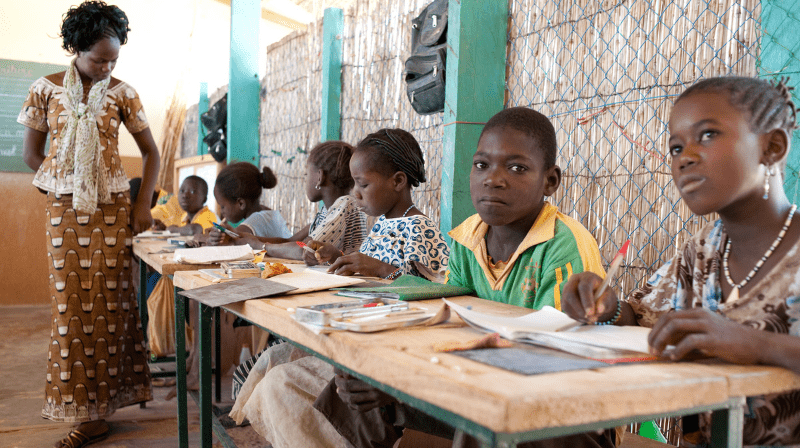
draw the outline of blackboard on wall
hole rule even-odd
[[[16,121],[32,83],[40,77],[66,70],[68,66],[60,65],[0,59],[0,171],[31,172],[23,161],[22,154],[23,135],[25,127]],[[49,149],[49,137],[47,146]]]

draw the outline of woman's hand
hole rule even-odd
[[[383,278],[389,275],[398,268],[392,265],[358,252],[340,256],[331,266],[327,272],[339,275],[343,275],[347,276],[357,274],[364,276],[379,277]]]
[[[316,252],[313,254],[304,251],[304,261],[310,266],[322,263],[333,263],[340,257],[343,255],[341,251],[331,244],[309,239],[305,244]],[[309,263],[311,258],[313,258],[313,264]]]
[[[384,406],[398,402],[395,398],[377,389],[372,386],[337,369],[334,381],[337,388],[337,393],[344,403],[350,408],[361,412],[365,412],[375,408]]]
[[[758,364],[762,362],[762,353],[770,348],[767,339],[772,333],[758,330],[727,319],[717,314],[701,308],[694,309],[671,312],[663,316],[657,321],[648,338],[652,354],[671,360],[679,360],[696,351],[704,355],[723,359],[730,362],[740,364]]]
[[[161,221],[157,219],[154,219],[153,222],[152,229],[154,230],[158,230],[162,231],[167,229],[166,228],[165,224]]]
[[[613,318],[616,312],[618,304],[618,299],[612,288],[607,288],[598,302],[594,292],[604,280],[596,274],[591,272],[583,272],[571,276],[564,287],[561,302],[563,311],[572,318],[585,323],[604,322]]]
[[[141,201],[137,200],[132,209],[131,224],[134,236],[148,229],[152,226],[153,222],[151,211],[149,207],[149,202],[145,203]]]

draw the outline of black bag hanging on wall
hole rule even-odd
[[[219,163],[227,159],[226,136],[227,114],[227,93],[220,100],[210,107],[208,111],[202,114],[200,118],[203,125],[208,132],[203,139],[207,146],[209,154]]]
[[[417,113],[424,115],[436,113],[444,111],[445,93],[445,75],[446,61],[448,0],[435,0],[424,9],[419,16],[412,20],[411,55],[405,62],[405,78],[407,85],[407,94],[412,106]]]

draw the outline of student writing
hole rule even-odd
[[[306,194],[310,202],[322,201],[323,207],[315,216],[312,222],[292,236],[287,243],[264,244],[263,248],[267,256],[303,260],[310,265],[319,264],[314,255],[307,252],[292,241],[302,241],[309,242],[313,240],[331,245],[337,253],[347,254],[358,251],[369,230],[365,213],[360,210],[354,197],[350,195],[353,185],[353,179],[350,172],[349,164],[354,148],[343,141],[329,141],[317,145],[310,151],[306,165]]]
[[[410,133],[399,129],[383,129],[366,137],[358,144],[350,162],[350,170],[355,181],[353,194],[359,206],[368,214],[381,217],[361,247],[360,252],[338,257],[329,270],[337,273],[370,275],[394,278],[402,274],[427,276],[442,279],[447,268],[449,250],[437,226],[421,213],[411,201],[411,188],[425,181],[424,159],[418,143]],[[235,420],[249,419],[254,429],[267,439],[276,448],[302,446],[342,446],[343,440],[322,414],[312,407],[313,401],[334,376],[333,367],[319,359],[292,348],[289,344],[279,344],[262,355],[242,388],[231,414]]]
[[[488,121],[480,136],[470,172],[470,194],[477,213],[449,233],[453,239],[447,283],[471,288],[481,298],[537,309],[547,305],[560,308],[562,288],[570,275],[586,271],[603,275],[597,243],[583,226],[544,200],[560,187],[561,171],[555,162],[557,147],[555,129],[545,116],[529,108],[517,107],[501,111]],[[453,439],[454,429],[345,374],[338,374],[318,398],[315,405],[354,447],[392,447],[401,433],[402,426]],[[518,445],[528,447],[614,447],[613,429],[600,433],[583,434]],[[477,441],[468,436],[454,440],[454,447],[477,446]]]
[[[231,237],[216,229],[212,229],[208,234],[207,243],[211,245],[238,244],[237,245],[249,244],[253,247],[261,247],[263,243],[258,237],[277,238],[281,241],[288,239],[291,235],[285,220],[279,211],[270,209],[259,202],[263,189],[273,189],[277,184],[277,179],[270,168],[266,166],[260,170],[255,166],[246,162],[237,162],[227,166],[221,170],[216,179],[214,191],[215,198],[220,207],[220,213],[222,218],[229,223],[240,223],[236,228],[235,232],[241,236],[233,241]],[[230,225],[225,224],[226,228],[233,229]]]
[[[764,80],[736,77],[702,79],[678,96],[668,121],[672,176],[683,200],[696,215],[718,212],[719,218],[694,235],[671,260],[664,264],[648,281],[646,285],[621,301],[612,289],[597,299],[592,292],[600,279],[592,274],[575,275],[564,290],[564,311],[575,319],[603,324],[652,326],[649,342],[653,353],[672,361],[697,353],[743,364],[770,364],[800,371],[800,224],[794,222],[796,207],[789,202],[783,190],[781,175],[790,147],[791,133],[796,127],[796,110],[784,81],[774,85]],[[745,445],[795,445],[800,443],[800,390],[787,393],[748,398],[743,435]],[[692,442],[707,442],[710,423],[707,415],[701,415],[700,436]]]

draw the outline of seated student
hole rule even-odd
[[[315,257],[293,242],[313,240],[333,245],[337,250],[347,254],[358,251],[368,232],[367,215],[357,207],[355,198],[350,194],[354,184],[349,168],[349,164],[354,148],[343,141],[329,141],[317,145],[310,151],[306,165],[306,194],[310,202],[323,201],[323,208],[316,215],[313,221],[290,238],[290,242],[285,243],[267,244],[263,246],[267,256],[291,259],[303,260],[311,266],[318,263]]]
[[[393,279],[403,274],[422,275],[431,278],[443,278],[447,267],[449,250],[437,226],[413,205],[410,190],[425,181],[424,159],[418,143],[410,133],[399,129],[383,129],[368,136],[359,143],[350,161],[350,170],[355,182],[353,194],[358,204],[368,215],[380,217],[358,252],[338,256],[329,271],[347,275],[358,274]],[[275,447],[343,446],[343,440],[320,413],[312,408],[313,401],[334,375],[332,366],[299,350],[292,350],[291,344],[278,344],[261,356],[242,389],[230,414],[239,423],[246,417],[255,429]],[[321,255],[321,262],[329,261]]]
[[[220,213],[223,220],[223,225],[230,230],[234,229],[229,223],[241,222],[234,231],[242,237],[233,239],[226,234],[214,228],[208,233],[207,244],[212,245],[237,245],[250,244],[253,248],[262,247],[263,242],[256,237],[278,238],[274,241],[286,241],[291,235],[285,220],[279,211],[270,209],[259,202],[263,189],[273,189],[277,184],[277,179],[270,168],[265,166],[260,170],[252,164],[245,162],[237,162],[226,166],[220,172],[216,180],[214,191],[215,198],[220,207]]]
[[[216,215],[205,204],[208,193],[208,185],[206,181],[200,177],[195,175],[190,175],[184,179],[178,193],[178,201],[181,208],[184,212],[181,217],[180,224],[166,226],[166,230],[184,235],[198,235],[211,228],[216,220]]]
[[[579,222],[559,212],[557,207],[545,201],[561,184],[561,170],[555,163],[557,148],[555,130],[546,116],[528,108],[516,107],[500,111],[488,121],[480,135],[470,174],[470,195],[477,213],[448,233],[453,238],[447,283],[472,288],[478,297],[534,309],[546,306],[561,307],[561,289],[570,275],[582,272],[604,275],[596,240]],[[314,405],[354,447],[392,447],[405,427],[453,439],[454,429],[398,402],[392,397],[348,375],[339,373],[319,396]],[[600,434],[588,433],[519,445],[529,447],[614,447],[613,429]],[[454,441],[454,446],[477,446],[476,440],[468,438]]]
[[[155,285],[147,300],[149,322],[146,330],[151,354],[158,356],[167,356],[175,353],[175,328],[174,285],[169,276],[162,276]],[[179,203],[184,212],[181,218],[181,226],[168,226],[167,230],[185,235],[198,235],[211,228],[217,216],[204,205],[207,199],[208,189],[206,181],[198,176],[191,175],[185,178],[181,185],[178,196]],[[159,380],[153,382],[155,386],[172,383],[170,381]],[[187,339],[191,344],[192,338],[192,332],[187,328]]]
[[[263,248],[269,257],[303,260],[309,265],[319,264],[314,255],[309,253],[293,242],[314,240],[331,244],[338,251],[347,254],[357,251],[368,233],[367,216],[358,208],[355,198],[349,194],[353,187],[354,182],[350,173],[349,164],[354,148],[343,141],[329,141],[317,145],[310,151],[306,165],[306,195],[311,202],[322,201],[324,205],[321,211],[317,213],[313,221],[290,238],[290,242],[269,244],[264,244]],[[232,398],[235,400],[242,385],[263,351],[240,364],[233,374]],[[273,339],[270,346],[283,341],[279,339]]]
[[[669,121],[669,147],[672,175],[680,194],[693,213],[701,215],[717,212],[720,219],[707,225],[684,244],[678,254],[660,268],[643,287],[621,301],[610,287],[595,306],[594,289],[601,280],[590,273],[571,278],[563,294],[564,311],[577,320],[602,324],[651,326],[649,341],[653,353],[667,360],[678,360],[697,353],[741,364],[769,364],[800,372],[800,227],[792,222],[796,206],[789,202],[783,189],[782,175],[796,123],[796,112],[789,90],[783,80],[775,85],[755,78],[721,77],[699,81],[682,93],[674,104]],[[744,445],[800,445],[800,389],[787,393],[748,398],[743,431]],[[706,441],[710,424],[708,415],[701,415],[700,444]]]

